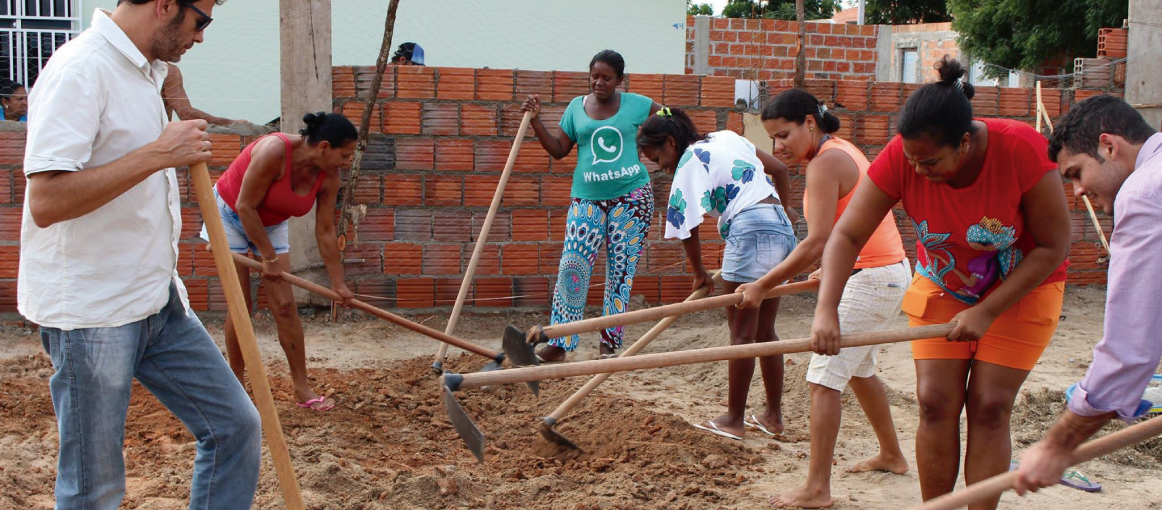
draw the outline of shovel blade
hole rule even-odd
[[[450,388],[444,385],[444,402],[449,419],[460,437],[471,452],[475,455],[479,462],[483,464],[485,436],[463,409]]]
[[[541,424],[540,431],[542,437],[551,442],[566,448],[581,451],[581,449],[574,443],[559,433],[555,431],[554,426],[546,420]]]
[[[540,364],[536,357],[535,347],[527,342],[525,333],[510,324],[505,330],[502,342],[502,348],[506,356],[514,366],[534,366]]]

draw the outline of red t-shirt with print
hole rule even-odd
[[[967,304],[975,304],[1011,273],[1035,244],[1031,235],[1027,233],[1020,200],[1048,173],[1058,167],[1047,158],[1047,141],[1035,129],[1021,122],[1003,119],[979,119],[988,127],[988,139],[984,165],[974,184],[959,189],[940,183],[933,183],[917,173],[904,155],[902,139],[898,134],[875,159],[868,171],[868,177],[889,197],[901,201],[913,224],[917,237],[917,272]],[[1064,281],[1069,263],[1067,259],[1042,284]]]

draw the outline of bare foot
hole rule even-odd
[[[542,362],[556,362],[563,361],[566,357],[567,353],[563,348],[551,345],[547,345],[537,352],[537,356],[541,358]]]
[[[773,434],[776,436],[782,435],[785,430],[785,427],[780,418],[773,416],[769,413],[762,415],[753,415],[758,421],[762,425]]]
[[[776,508],[828,508],[832,506],[833,502],[829,493],[821,490],[808,489],[805,485],[792,490],[769,498],[767,503]]]
[[[881,471],[890,472],[896,474],[905,474],[908,470],[908,465],[905,459],[900,456],[887,457],[882,453],[874,457],[862,461],[852,466],[848,471],[854,473],[877,471]]]

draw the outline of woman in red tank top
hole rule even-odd
[[[214,190],[231,251],[244,254],[249,251],[262,261],[263,288],[266,292],[293,380],[296,405],[318,411],[330,410],[334,404],[312,391],[306,376],[304,335],[291,285],[278,277],[283,271],[290,271],[288,229],[288,218],[304,216],[316,208],[316,238],[332,287],[346,301],[354,296],[346,285],[335,233],[334,211],[341,180],[341,170],[349,166],[355,149],[357,132],[349,120],[338,114],[321,112],[304,115],[305,128],[297,135],[278,133],[260,138],[246,147],[216,183]],[[229,364],[241,383],[244,378],[244,365],[233,323],[228,311],[225,335]],[[235,266],[243,289],[250,289],[250,271],[242,266]],[[246,292],[247,308],[253,312],[250,294]]]
[[[1007,471],[1011,454],[1010,418],[1016,394],[1055,333],[1061,308],[1070,239],[1069,214],[1059,171],[1048,159],[1045,137],[1024,123],[1005,119],[975,119],[972,114],[973,86],[960,80],[967,70],[946,56],[936,67],[941,80],[922,87],[907,100],[899,120],[898,134],[882,151],[868,170],[868,185],[860,187],[824,250],[821,286],[810,340],[813,350],[831,355],[839,351],[840,330],[837,309],[842,289],[861,248],[884,215],[900,202],[912,222],[918,239],[916,273],[901,306],[912,326],[953,322],[956,326],[947,337],[912,342],[920,417],[915,446],[922,496],[925,501],[952,491],[960,472],[960,414],[967,415],[967,444],[964,457],[964,475],[967,485]],[[995,508],[1000,497],[973,505],[974,510]]]
[[[857,188],[864,185],[869,164],[865,155],[849,142],[833,135],[840,128],[840,119],[827,111],[825,105],[807,91],[792,89],[780,93],[767,104],[762,113],[763,126],[774,141],[775,150],[791,163],[806,164],[806,184],[803,207],[808,229],[807,236],[788,257],[756,282],[738,287],[746,299],[739,307],[755,307],[769,290],[806,270],[819,261],[832,230]],[[806,482],[802,486],[770,498],[775,506],[816,508],[831,506],[830,480],[833,455],[839,430],[842,392],[850,385],[881,443],[879,454],[854,465],[848,470],[906,472],[908,465],[897,439],[885,390],[875,373],[877,347],[867,346],[847,349],[836,356],[813,355],[806,376],[810,388],[811,404],[810,416],[811,458]],[[911,275],[893,214],[882,214],[872,242],[861,251],[857,272],[846,284],[840,306],[841,327],[846,331],[871,331],[889,328],[896,318]]]

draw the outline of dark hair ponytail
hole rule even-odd
[[[596,54],[591,60],[589,67],[590,71],[596,63],[601,62],[606,64],[613,68],[618,78],[624,77],[625,64],[624,59],[620,54],[615,51],[606,49]]]
[[[800,89],[789,89],[775,96],[764,108],[761,114],[761,120],[769,120],[781,118],[799,125],[803,124],[807,116],[811,116],[815,118],[817,124],[824,133],[830,134],[840,130],[840,119],[833,114],[827,111],[826,105],[807,91]]]
[[[650,115],[641,126],[637,138],[637,145],[639,149],[647,147],[655,147],[663,145],[670,136],[674,138],[677,151],[680,153],[685,151],[687,147],[703,138],[692,121],[685,112],[677,108],[663,108],[660,112]]]
[[[358,132],[352,123],[345,116],[334,113],[319,112],[309,113],[303,116],[304,127],[299,132],[305,137],[309,145],[317,145],[323,141],[327,141],[333,147],[337,148],[345,146],[348,142],[356,140],[358,136]]]
[[[964,134],[973,131],[973,114],[970,102],[975,93],[974,87],[969,83],[961,79],[967,74],[967,69],[957,60],[946,55],[934,66],[939,74],[939,80],[923,86],[909,97],[905,104],[899,123],[898,131],[904,138],[913,139],[926,136],[939,145],[958,145]]]

